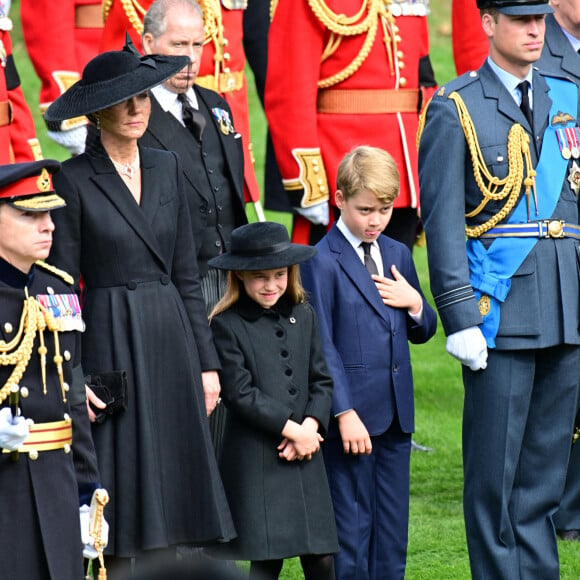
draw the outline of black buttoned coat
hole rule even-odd
[[[200,371],[219,368],[219,361],[212,342],[199,281],[194,245],[182,183],[182,171],[176,154],[140,147],[142,183],[141,204],[137,204],[100,144],[91,152],[66,161],[54,180],[55,188],[68,204],[60,213],[54,211],[55,231],[52,260],[84,283],[83,306],[86,328],[83,338],[83,366],[86,374],[125,370],[128,376],[128,409],[94,426],[93,431],[103,482],[111,497],[106,516],[111,526],[108,553],[127,558],[142,550],[161,548],[176,544],[197,543],[230,538],[234,533],[210,438]]]
[[[311,307],[305,304],[293,305],[282,298],[274,308],[265,311],[243,293],[239,302],[213,319],[211,325],[222,364],[222,396],[228,410],[220,468],[238,537],[224,549],[235,558],[254,560],[279,559],[298,555],[334,553],[338,549],[333,511],[322,454],[316,453],[311,460],[289,462],[278,457],[277,447],[282,439],[281,432],[288,419],[301,423],[307,415],[319,420],[321,434],[325,434],[331,406],[332,384],[322,353],[315,315]]]

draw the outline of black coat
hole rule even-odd
[[[52,259],[84,282],[83,305],[87,329],[83,337],[83,366],[86,374],[117,370],[128,372],[128,410],[94,426],[93,430],[103,481],[112,497],[106,514],[111,527],[108,553],[123,557],[132,556],[138,551],[182,543],[196,543],[232,537],[233,531],[209,436],[200,371],[220,368],[211,338],[199,281],[190,223],[182,187],[182,172],[176,154],[140,147],[142,182],[141,205],[137,204],[102,148],[93,155],[84,154],[65,162],[54,180],[55,187],[68,206],[54,217],[56,228]]]
[[[84,397],[82,375],[72,370],[79,365],[80,349],[80,337],[78,332],[59,332],[59,347],[63,360],[64,379],[71,388],[64,403],[56,368],[52,360],[56,350],[53,333],[45,330],[43,334],[47,349],[46,378],[46,394],[43,389],[40,359],[37,350],[40,345],[38,333],[35,338],[31,356],[23,376],[19,383],[21,388],[26,387],[28,393],[21,391],[20,404],[22,415],[38,424],[64,420],[66,414],[73,419],[73,453],[60,449],[38,452],[38,458],[21,452],[17,462],[12,462],[9,454],[0,452],[0,579],[53,580],[78,580],[83,577],[82,549],[79,522],[79,486],[97,487],[99,479],[95,452],[90,436],[90,430]],[[3,260],[0,264],[0,339],[6,343],[14,339],[18,331],[25,297],[23,283],[16,286],[8,265]],[[32,278],[26,284],[30,297],[41,294],[70,295],[74,290],[60,278],[36,265]],[[5,385],[14,366],[0,366],[0,385]],[[1,406],[9,404],[6,399]]]
[[[322,454],[316,453],[311,460],[289,462],[278,457],[277,447],[282,439],[281,432],[288,418],[300,423],[307,415],[319,420],[321,435],[326,432],[332,400],[332,383],[323,358],[315,316],[311,307],[303,304],[293,306],[283,298],[273,309],[264,310],[242,293],[239,303],[214,318],[211,323],[217,348],[222,362],[222,396],[228,409],[220,467],[238,536],[224,551],[239,559],[259,560],[284,558],[298,555],[334,553],[338,549],[333,511]]]
[[[194,136],[171,113],[164,111],[153,95],[151,95],[151,113],[147,130],[139,142],[144,146],[177,152],[180,157],[184,174],[184,189],[189,207],[193,236],[197,247],[199,248],[207,222],[209,203],[208,192],[205,188],[206,182],[200,183],[196,176],[196,168],[204,167],[199,148],[194,142]],[[225,136],[219,129],[218,133],[226,169],[226,176],[229,180],[232,192],[233,213],[236,227],[247,223],[244,202],[244,165],[242,140],[231,133]],[[194,89],[198,98],[210,111],[214,108],[220,108],[228,112],[231,118],[232,114],[228,103],[216,92],[198,86]],[[199,266],[202,277],[207,272],[207,265],[200,262]],[[207,122],[216,123],[213,115]]]

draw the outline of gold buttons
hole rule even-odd
[[[35,449],[31,449],[28,453],[29,457],[32,461],[36,461],[38,458],[39,454],[37,450]]]
[[[401,87],[405,87],[407,84],[407,79],[403,77],[401,77],[399,83],[399,84]]]
[[[63,354],[64,358],[65,361],[69,361],[71,359],[71,355],[70,351],[66,350],[65,350]]]
[[[64,445],[63,449],[65,454],[66,454],[70,453],[71,449],[70,443],[69,445],[68,443]]]
[[[27,398],[29,395],[29,389],[25,386],[21,386],[20,389],[20,396],[23,398]]]
[[[4,331],[9,334],[13,332],[13,326],[10,322],[6,322],[4,325]]]
[[[47,293],[52,295],[53,293],[54,295],[54,289],[52,287],[48,286],[46,290],[47,290]]]

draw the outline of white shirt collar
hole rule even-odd
[[[532,82],[533,74],[533,70],[531,66],[525,79],[520,79],[500,67],[489,57],[488,57],[487,61],[489,65],[501,82],[512,96],[512,97],[519,107],[521,100],[521,94],[517,86],[526,79],[529,82],[529,94],[530,106],[533,107],[533,86]]]
[[[577,53],[580,48],[580,39],[572,35],[564,29],[565,28],[560,27],[563,33],[567,38],[572,46],[573,50]]]
[[[177,99],[177,93],[169,90],[161,84],[151,89],[156,99],[159,103],[163,110],[171,113],[180,121],[182,121],[181,109],[182,109],[181,103]],[[197,97],[192,87],[185,93],[190,103],[194,108],[199,110],[199,105]]]

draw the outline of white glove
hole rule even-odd
[[[297,207],[294,208],[297,213],[307,219],[312,223],[316,225],[328,225],[329,221],[329,209],[328,202],[325,202],[308,207],[307,208]]]
[[[11,451],[15,451],[19,449],[29,434],[29,428],[25,418],[20,416],[13,419],[12,413],[9,407],[3,407],[0,411],[0,447]]]
[[[99,523],[98,502],[96,499],[96,494],[106,494],[106,501],[108,501],[108,495],[105,489],[97,489],[93,494],[90,507],[85,504],[79,508],[81,535],[81,541],[83,545],[83,557],[93,560],[99,556],[94,544],[95,542],[92,532]],[[105,548],[108,543],[109,525],[102,514],[100,518],[101,532],[100,536],[101,544],[101,548]]]
[[[57,143],[68,150],[70,154],[74,156],[83,153],[85,149],[85,144],[87,136],[87,126],[83,125],[66,131],[53,131],[49,130],[47,133],[50,138]]]
[[[463,364],[469,367],[473,371],[486,369],[487,365],[487,360],[488,354],[486,341],[479,327],[473,326],[447,336],[446,349],[449,354],[456,358]]]

